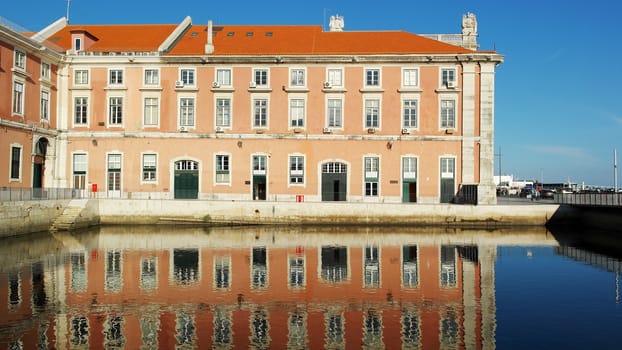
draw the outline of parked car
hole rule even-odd
[[[555,191],[555,190],[548,189],[544,189],[540,191],[540,195],[542,199],[553,199],[556,192]]]
[[[524,198],[539,199],[539,191],[533,188],[523,188],[520,193],[519,196]]]

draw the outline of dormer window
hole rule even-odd
[[[80,38],[74,38],[73,49],[77,52],[82,50],[82,39]]]

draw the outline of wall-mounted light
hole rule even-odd
[[[93,146],[97,146],[98,144],[98,143],[97,139],[92,139],[91,142]]]
[[[389,140],[386,145],[386,148],[390,150],[392,149],[393,144],[393,140]]]
[[[237,142],[237,146],[240,148],[242,148],[243,144],[243,141],[242,140],[238,140]]]

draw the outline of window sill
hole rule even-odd
[[[417,87],[402,87],[404,88],[399,88],[398,87],[397,92],[402,93],[420,93],[424,91],[421,88]]]
[[[366,87],[358,90],[362,93],[381,93],[385,91],[385,90],[379,87]]]
[[[443,87],[435,89],[435,92],[440,93],[458,93],[462,91],[461,89],[457,88],[450,88]]]
[[[164,89],[160,86],[143,86],[139,88],[139,91],[161,91]]]
[[[182,87],[175,87],[175,91],[180,92],[180,91],[187,92],[196,92],[199,90],[198,87],[192,86],[186,86]]]
[[[123,85],[120,85],[116,86],[108,86],[103,89],[107,91],[112,91],[116,90],[119,91],[123,90],[127,90],[127,87]]]
[[[31,78],[31,75],[29,74],[23,69],[15,67],[14,66],[11,70],[14,74],[18,75],[24,78]]]
[[[302,93],[306,93],[310,91],[308,88],[304,87],[283,87],[283,91],[290,93],[297,93],[295,92]]]
[[[254,92],[256,93],[267,92],[272,92],[272,90],[270,87],[264,86],[259,86],[255,87],[250,87],[249,86],[248,91],[252,93]]]
[[[322,92],[329,93],[333,92],[334,93],[344,93],[348,91],[345,88],[341,87],[331,87],[329,88],[324,88],[323,87]]]
[[[212,87],[211,90],[213,92],[225,92],[229,93],[231,92],[235,92],[235,88],[231,86],[224,86],[220,87]]]

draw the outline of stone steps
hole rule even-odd
[[[72,200],[67,207],[60,216],[56,218],[50,228],[50,231],[54,232],[59,231],[69,231],[73,229],[76,225],[77,219],[81,217],[81,214],[89,200]]]

